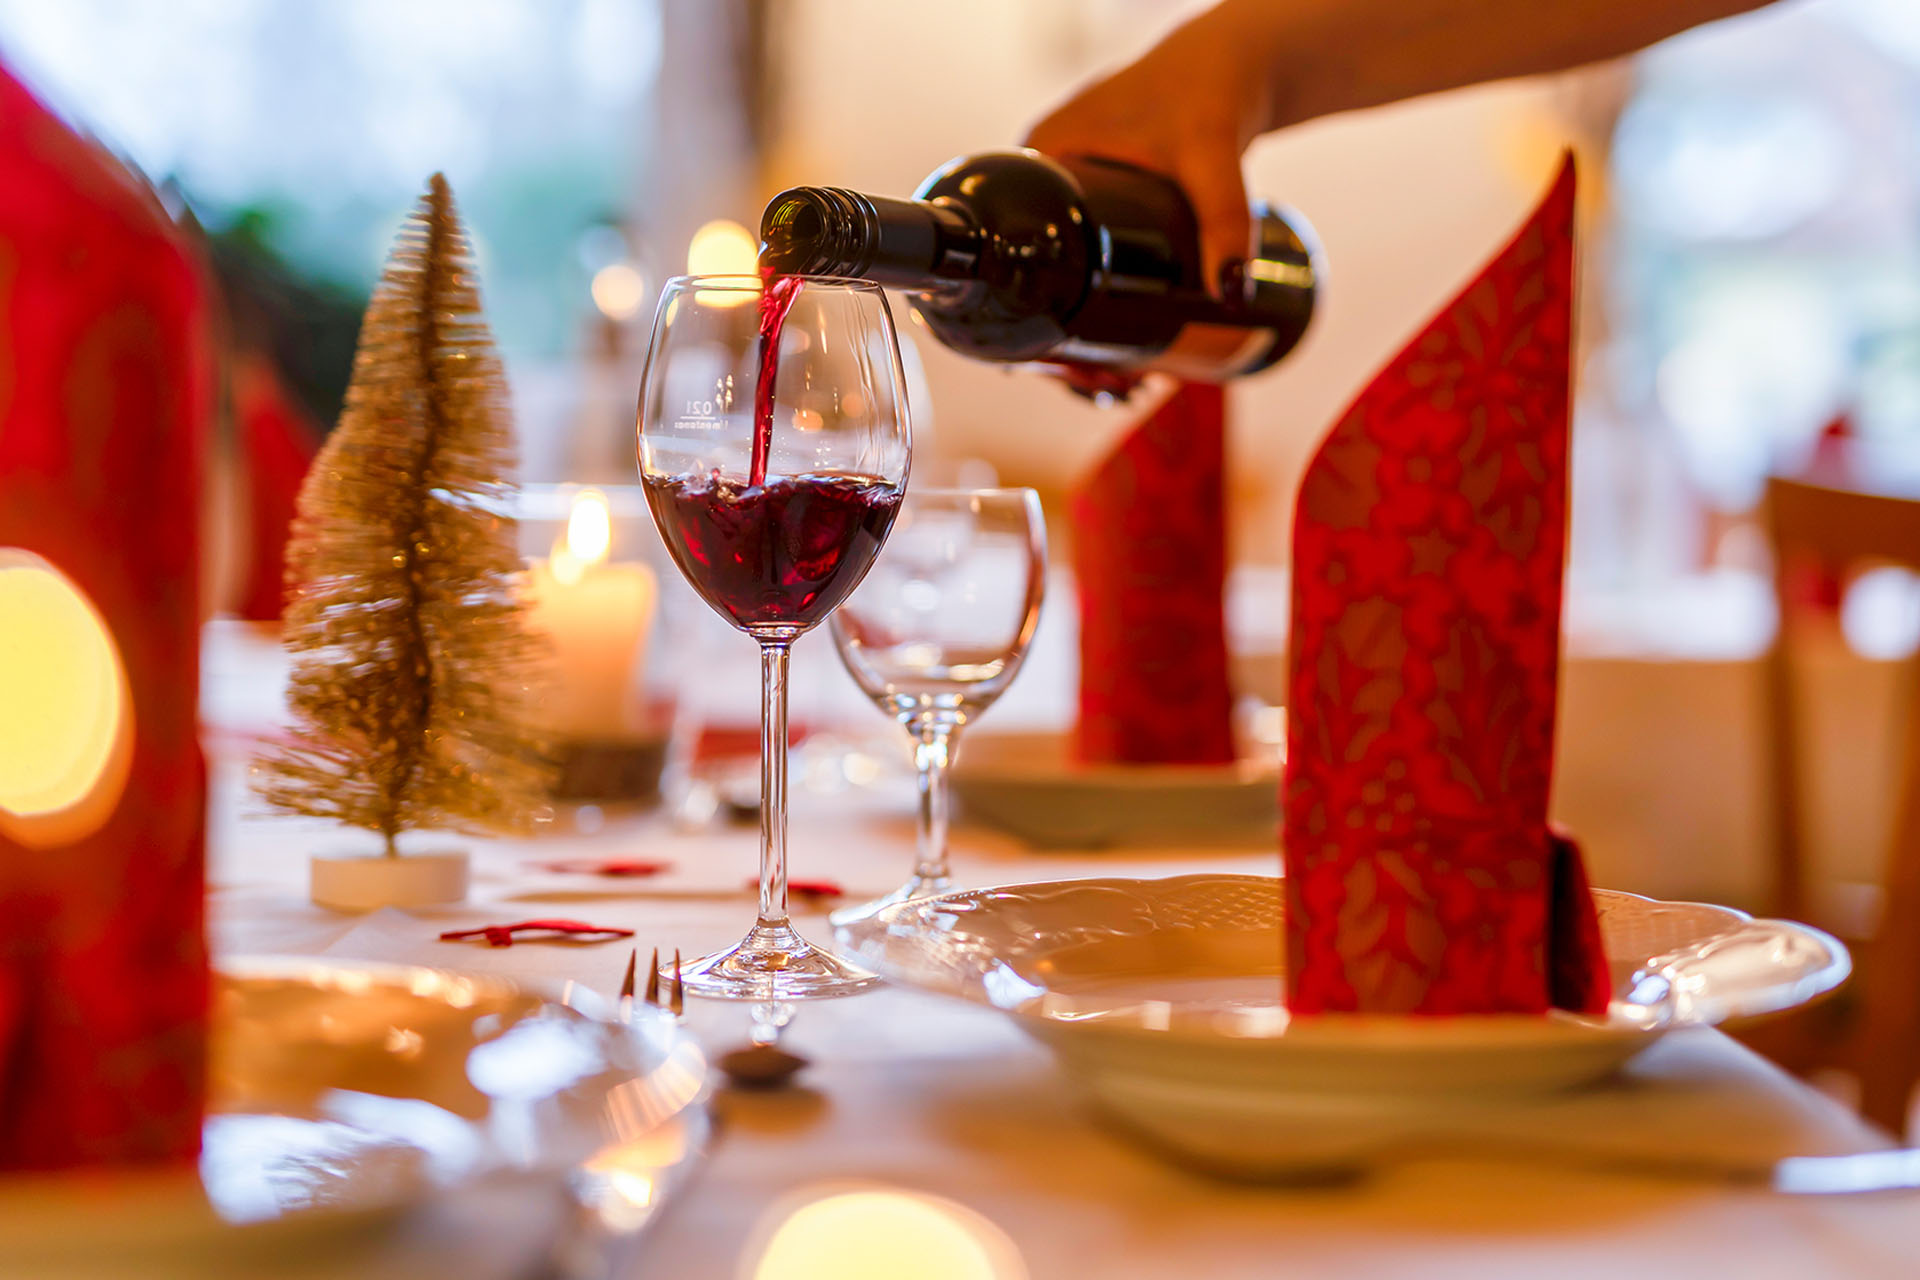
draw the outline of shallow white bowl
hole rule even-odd
[[[1703,904],[1660,902],[1616,891],[1594,893],[1616,990],[1607,1016],[1289,1017],[1281,1002],[1281,887],[1275,878],[1208,874],[1155,880],[1103,878],[982,889],[902,903],[841,934],[841,945],[889,980],[1000,1009],[1056,1053],[1061,1064],[1106,1110],[1157,1144],[1206,1167],[1236,1174],[1295,1172],[1378,1140],[1381,1131],[1436,1109],[1494,1105],[1598,1080],[1673,1028],[1713,1024],[1793,1007],[1839,985],[1850,969],[1841,944],[1814,929]]]

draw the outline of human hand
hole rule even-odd
[[[1207,11],[1175,30],[1137,61],[1079,91],[1030,129],[1024,145],[1057,156],[1095,157],[1127,163],[1169,176],[1184,189],[1199,223],[1204,280],[1212,292],[1221,291],[1223,267],[1250,257],[1252,226],[1240,157],[1252,139],[1267,128],[1272,114],[1270,72],[1260,55],[1266,41],[1253,39],[1230,3]]]

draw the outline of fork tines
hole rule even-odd
[[[650,960],[644,996],[644,1000],[648,1005],[657,1007],[661,1006],[661,996],[658,948],[654,948]]]
[[[619,1016],[622,1022],[631,1022],[636,989],[637,947],[630,951],[629,961],[620,988],[617,1007]]]

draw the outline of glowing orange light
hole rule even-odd
[[[124,667],[112,635],[95,606],[75,583],[43,558],[18,549],[0,549],[0,830],[24,843],[42,847],[75,841],[97,829],[111,812],[125,781],[131,750],[131,703]]]
[[[757,271],[758,243],[753,233],[741,224],[725,219],[718,219],[702,225],[690,239],[687,261],[688,273],[692,275],[726,275],[753,276]],[[745,290],[706,289],[698,291],[697,298],[702,305],[728,307],[745,304],[758,296],[756,292]]]
[[[912,1259],[912,1272],[918,1280],[1026,1280],[1028,1272],[1011,1240],[988,1219],[956,1202],[929,1195],[882,1188],[862,1188],[818,1196],[788,1210],[770,1230],[751,1273],[753,1280],[888,1280],[901,1274],[902,1259]]]

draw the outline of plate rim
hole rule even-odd
[[[1827,963],[1792,986],[1791,997],[1710,1017],[1682,1016],[1655,1023],[1632,1023],[1612,1016],[1620,1001],[1610,1000],[1608,1017],[1598,1018],[1549,1009],[1546,1014],[1403,1015],[1337,1012],[1287,1020],[1272,1034],[1235,1034],[1199,1025],[1175,1024],[1157,1027],[1130,1020],[1108,1022],[1062,1019],[1032,1008],[1001,1005],[950,983],[935,985],[901,978],[878,944],[884,942],[887,926],[910,910],[933,902],[965,900],[1007,891],[1109,886],[1167,885],[1206,881],[1282,886],[1286,877],[1242,872],[1201,872],[1162,877],[1095,876],[975,887],[894,904],[857,929],[836,931],[836,944],[879,971],[887,981],[1005,1014],[1037,1038],[1114,1038],[1158,1043],[1239,1044],[1252,1053],[1263,1047],[1305,1051],[1410,1048],[1432,1051],[1484,1052],[1497,1041],[1518,1046],[1550,1041],[1653,1040],[1671,1030],[1720,1024],[1798,1007],[1838,988],[1851,975],[1851,954],[1829,933],[1801,922],[1757,916],[1739,908],[1699,901],[1662,899],[1629,891],[1595,887],[1588,891],[1597,899],[1623,899],[1658,907],[1704,910],[1726,917],[1730,928],[1710,940],[1718,942],[1762,925],[1801,934],[1826,951]]]

